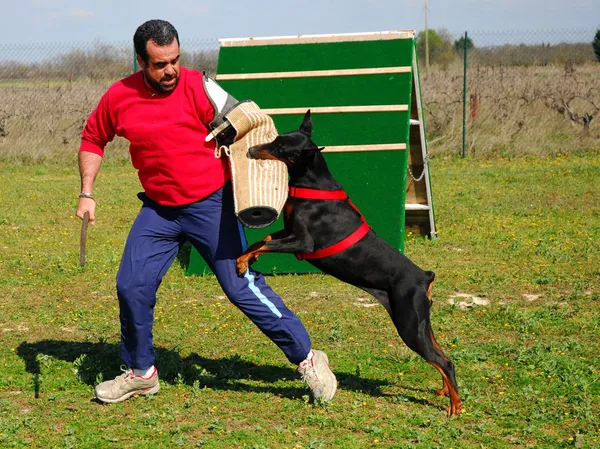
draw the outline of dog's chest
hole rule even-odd
[[[283,215],[284,228],[290,233],[299,233],[311,235],[314,241],[324,243],[342,238],[358,228],[362,224],[360,214],[345,201],[316,201],[291,198],[285,204],[282,211]]]

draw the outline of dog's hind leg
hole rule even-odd
[[[437,350],[437,354],[441,355],[442,359],[441,360],[429,360],[426,358],[427,362],[434,366],[442,376],[443,384],[442,389],[436,390],[436,394],[442,396],[446,396],[450,398],[450,405],[448,409],[448,415],[450,416],[459,414],[462,409],[462,402],[459,396],[455,376],[455,371],[454,364],[446,357],[436,341],[430,325],[429,326],[430,337],[433,344]]]
[[[430,312],[431,302],[430,298],[431,284],[427,293],[418,287],[408,292],[392,292],[390,306],[392,311],[391,316],[399,334],[408,347],[417,353],[440,372],[443,382],[443,388],[436,391],[436,394],[449,396],[450,400],[448,415],[458,415],[462,408],[462,402],[459,396],[455,375],[455,367],[451,360],[445,355],[436,341],[430,324]]]
[[[361,289],[375,297],[391,316],[391,310],[390,305],[389,296],[387,292],[383,290],[371,288],[363,288]]]

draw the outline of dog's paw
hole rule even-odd
[[[459,416],[462,412],[463,414],[462,402],[460,401],[457,403],[451,403],[447,410],[447,416],[450,417],[455,416]]]
[[[238,274],[238,275],[242,276],[246,273],[248,269],[248,265],[247,260],[245,257],[239,257],[236,261],[236,266]]]

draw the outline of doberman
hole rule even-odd
[[[330,172],[319,147],[311,139],[313,126],[309,110],[305,115],[299,130],[280,135],[270,143],[249,148],[249,156],[258,159],[273,159],[281,161],[287,165],[290,178],[290,193],[283,209],[284,230],[268,235],[262,241],[252,244],[237,260],[238,273],[243,273],[262,254],[268,252],[294,253],[299,259],[304,259],[322,271],[373,295],[387,310],[400,336],[406,345],[438,370],[442,376],[443,387],[435,394],[449,396],[450,400],[448,415],[459,415],[463,406],[458,394],[454,365],[444,354],[436,341],[430,324],[431,292],[435,274],[431,271],[424,271],[371,230],[360,213],[345,194]]]

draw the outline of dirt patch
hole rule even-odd
[[[476,306],[486,306],[490,304],[490,300],[475,295],[463,293],[456,293],[458,294],[451,295],[448,300],[448,303],[452,305],[456,305],[462,309],[467,309],[472,308]]]
[[[26,326],[22,324],[19,324],[15,326],[17,327],[7,328],[3,328],[2,331],[5,332],[27,332],[30,330],[29,327]]]
[[[373,307],[378,305],[380,303],[372,301],[370,298],[358,297],[354,303],[355,306],[368,308]]]

